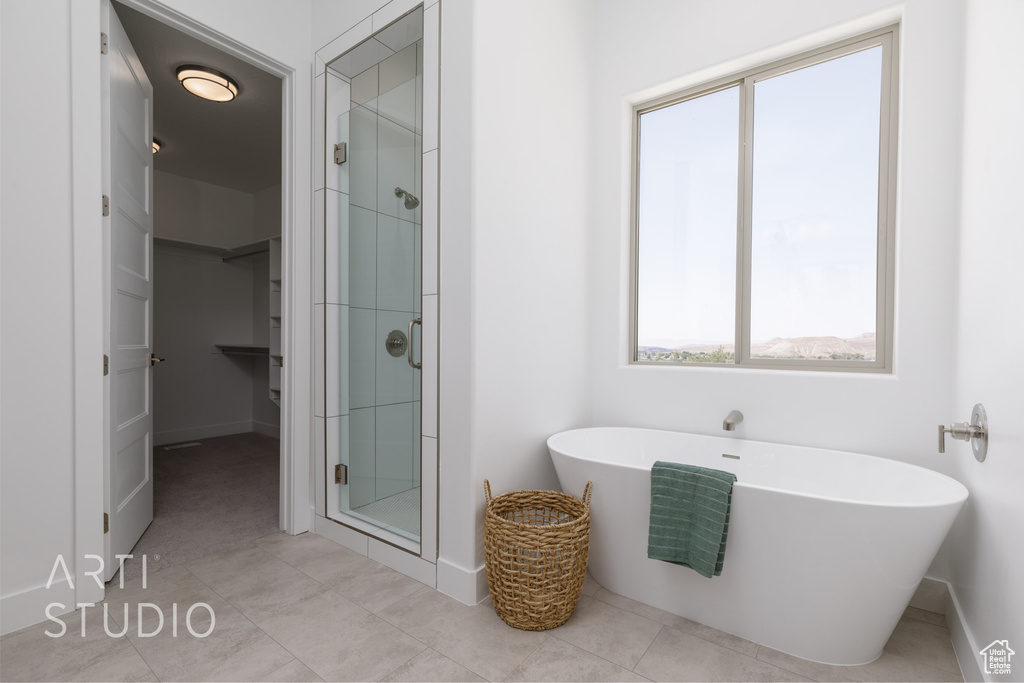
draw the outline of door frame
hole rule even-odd
[[[104,283],[106,229],[100,212],[102,143],[99,37],[101,29],[101,2],[71,2],[72,203],[74,314],[74,512],[74,563],[67,562],[77,581],[75,588],[77,603],[92,604],[103,600],[104,588],[84,575],[96,569],[96,557],[104,554],[103,512],[103,471],[110,444],[104,426],[110,415],[108,376],[103,376],[101,365],[108,333],[103,303],[107,287]],[[304,157],[297,145],[298,98],[303,80],[299,71],[154,0],[119,0],[126,5],[254,65],[282,79],[282,278],[286,293],[282,303],[282,352],[289,360],[282,369],[281,434],[279,527],[291,535],[310,530],[310,493],[312,421],[309,403],[311,384],[310,360],[309,335],[298,334],[297,314],[308,309],[310,283],[302,280],[303,273],[295,268],[296,254],[309,253],[309,225],[301,232],[300,220],[309,216],[297,200],[308,195],[308,179],[299,175]]]

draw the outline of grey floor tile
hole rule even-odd
[[[121,606],[125,603],[136,604],[140,602],[153,602],[163,597],[172,596],[176,593],[202,586],[202,582],[182,565],[178,565],[160,571],[147,574],[145,578],[142,577],[125,582],[123,589],[116,580],[107,585],[105,593],[105,600],[112,608]]]
[[[364,556],[333,543],[329,547],[317,542],[286,541],[276,539],[264,542],[264,546],[307,575],[370,611],[376,613],[423,588],[423,584],[382,565]]]
[[[664,627],[633,671],[654,681],[798,681],[811,680],[797,674],[673,628]]]
[[[363,555],[328,541],[332,547],[321,546],[317,553],[306,553],[307,548],[300,551],[293,547],[289,557],[281,557],[284,553],[277,555],[287,562],[316,580],[321,581],[340,573],[357,574],[362,571],[368,571],[377,566],[382,566]]]
[[[560,639],[627,669],[632,670],[640,660],[662,628],[662,624],[620,608],[582,595],[573,614],[567,622],[549,633]]]
[[[938,626],[947,627],[947,623],[944,615],[915,607],[908,606],[904,613],[904,617],[915,619]]]
[[[960,669],[953,649],[949,632],[946,627],[928,623],[912,618],[902,617],[898,623],[885,647],[883,652],[919,662],[960,676]]]
[[[325,575],[318,579],[321,583],[371,612],[376,613],[425,587],[424,584],[367,558],[364,563],[348,563]]]
[[[761,646],[756,657],[760,660],[818,681],[826,682],[839,681],[962,681],[959,672],[955,673],[940,669],[916,659],[884,650],[881,656],[872,663],[858,666],[832,666],[802,659]]]
[[[599,591],[603,589],[601,586],[592,576],[588,570],[585,576],[583,588],[582,589],[582,594],[592,597]]]
[[[12,634],[0,641],[0,660],[2,664],[2,678],[6,681],[157,681],[157,677],[126,637],[116,638],[108,636],[103,627],[99,609],[86,610],[85,625],[85,637],[81,636],[82,610],[60,617],[67,629],[62,636],[50,637],[45,633],[60,634],[61,626],[52,621]]]
[[[165,619],[162,625],[156,610],[147,609],[140,624],[136,623],[138,614],[132,615],[128,635],[129,639],[161,680],[257,680],[290,662],[293,656],[207,586],[183,595],[181,600],[158,606]],[[174,625],[174,608],[177,604],[177,626]],[[139,637],[140,628],[143,634],[156,633],[151,637]],[[200,603],[208,605],[214,616],[204,607]]]
[[[137,623],[139,611],[142,608],[143,620],[155,619],[156,610],[147,606],[140,608],[140,605],[156,605],[160,612],[169,619],[173,614],[173,605],[178,604],[186,609],[197,602],[220,599],[215,592],[190,572],[181,564],[146,576],[145,582],[141,577],[125,583],[124,589],[115,583],[107,585],[104,603],[112,622],[122,627],[126,626],[124,616],[127,608],[129,635],[134,631],[137,637],[138,630]]]
[[[286,608],[259,623],[260,627],[276,641],[284,646],[323,680],[376,680],[388,674],[426,649],[425,645],[334,592],[328,591]]]
[[[961,675],[941,668],[937,668],[915,658],[910,658],[883,650],[882,656],[870,664],[850,668],[850,676],[852,680],[861,681],[929,681],[933,682],[944,681],[956,682],[964,680]]]
[[[557,637],[552,637],[546,641],[504,680],[509,681],[646,681],[647,679],[596,655],[561,640]]]
[[[492,607],[483,605],[467,606],[432,589],[425,588],[382,611],[379,616],[456,662],[488,680],[501,680],[548,638],[547,632],[525,631],[513,628],[501,621]]]
[[[860,680],[859,675],[852,667],[828,665],[803,659],[766,647],[762,645],[757,652],[757,659],[802,676],[821,682],[843,682]]]
[[[432,649],[429,648],[381,680],[393,682],[415,682],[419,681],[435,683],[448,682],[480,682],[486,680]]]
[[[319,559],[328,553],[343,549],[340,545],[320,535],[309,532],[293,536],[281,532],[261,538],[256,541],[263,549],[291,565],[301,569],[301,565]]]
[[[260,683],[315,683],[323,680],[310,669],[297,659],[293,659],[292,661],[264,677],[260,679]]]
[[[285,607],[327,590],[325,586],[262,549],[260,545],[251,543],[210,556],[185,566],[195,575],[246,616],[254,621],[262,620]]]
[[[731,649],[751,657],[757,656],[758,644],[753,642],[648,605],[614,593],[602,588],[596,593],[595,598],[665,625]]]

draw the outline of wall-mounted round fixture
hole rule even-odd
[[[238,93],[238,86],[228,75],[209,68],[197,65],[184,65],[177,68],[177,78],[186,90],[202,98],[217,102],[228,102],[234,99]]]
[[[163,143],[157,139],[153,137],[152,144],[152,153],[155,154],[159,152],[161,148]]]

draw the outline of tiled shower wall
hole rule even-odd
[[[350,109],[337,117],[338,141],[348,143],[349,306],[349,443],[350,505],[353,509],[419,485],[420,377],[403,356],[390,356],[383,343],[393,329],[407,334],[409,322],[420,315],[421,246],[422,238],[420,207],[409,210],[395,193],[396,186],[421,197],[420,160],[422,145],[421,107],[417,107],[417,99],[422,100],[422,41],[418,41],[352,78],[350,86]],[[413,329],[413,357],[419,360],[422,329]],[[345,199],[343,183],[339,183],[341,202]]]

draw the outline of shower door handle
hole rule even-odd
[[[422,318],[411,319],[408,325],[407,335],[408,339],[407,355],[407,359],[410,366],[415,369],[421,369],[423,363],[416,363],[413,359],[413,325],[422,325]]]

